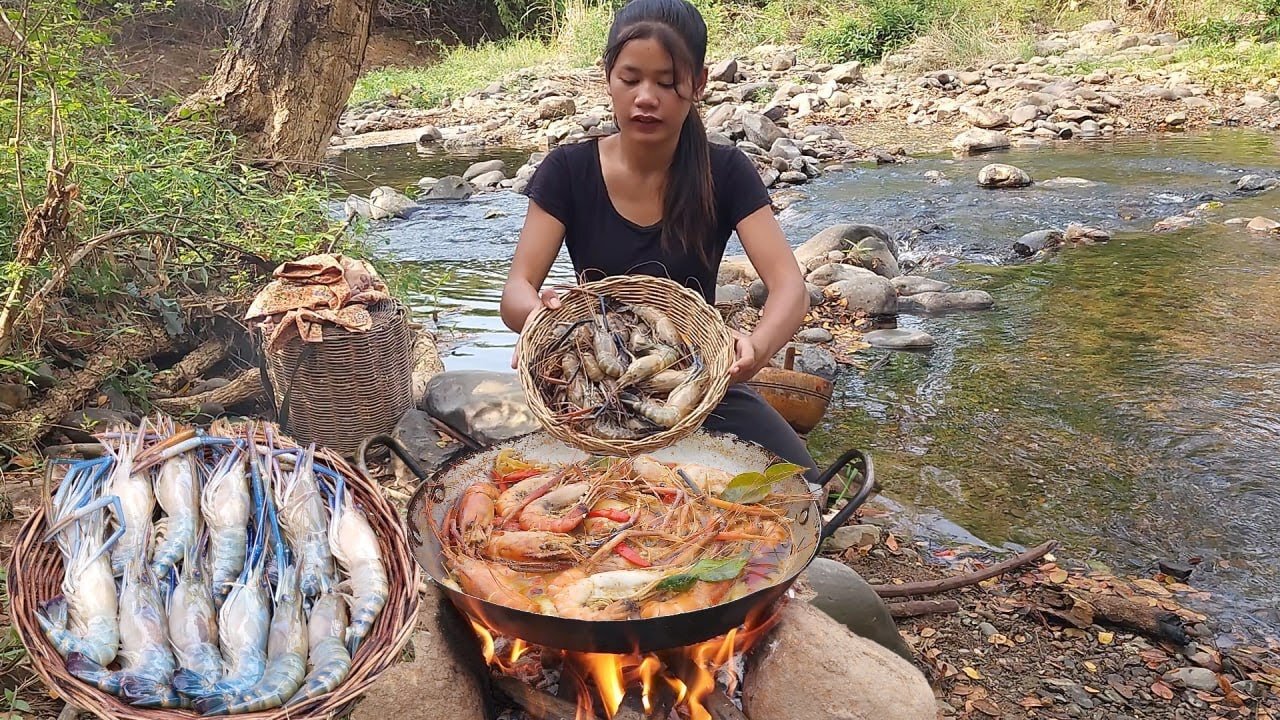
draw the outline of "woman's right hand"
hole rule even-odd
[[[536,314],[545,308],[553,310],[558,309],[561,305],[561,301],[555,290],[548,288],[544,288],[538,294],[539,304],[535,305],[526,317],[521,327],[521,336],[527,327]],[[520,340],[518,336],[512,356],[510,365],[512,369],[517,369],[519,360]]]

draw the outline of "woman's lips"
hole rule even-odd
[[[631,118],[632,122],[639,128],[644,129],[654,129],[660,126],[662,123],[661,119],[655,116],[642,114],[640,115],[633,115]]]

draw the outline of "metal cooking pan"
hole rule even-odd
[[[563,444],[544,432],[537,432],[461,456],[429,479],[407,450],[397,440],[383,435],[369,440],[367,444],[382,444],[394,451],[423,482],[411,498],[407,512],[411,548],[417,561],[460,610],[499,633],[544,646],[572,651],[622,654],[653,651],[693,644],[722,635],[767,611],[818,553],[820,542],[845,522],[870,494],[874,481],[871,458],[859,450],[849,450],[820,475],[823,486],[830,484],[844,467],[852,465],[862,474],[862,483],[848,504],[824,527],[817,499],[801,476],[790,479],[780,489],[789,494],[807,496],[790,504],[785,511],[792,519],[792,550],[776,582],[737,599],[699,610],[653,618],[612,621],[579,620],[518,610],[474,597],[447,584],[440,540],[427,520],[428,514],[441,526],[444,513],[471,483],[488,480],[496,454],[507,448],[530,460],[547,464],[564,464],[588,459],[589,454]],[[700,431],[674,444],[648,454],[659,461],[697,463],[736,473],[761,470],[781,460],[762,447],[726,434]]]

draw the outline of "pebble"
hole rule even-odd
[[[796,334],[796,340],[800,342],[811,343],[827,343],[833,340],[832,334],[827,330],[823,328],[807,328],[800,331]]]
[[[1182,667],[1167,672],[1161,677],[1165,682],[1176,687],[1186,687],[1207,692],[1219,689],[1217,674],[1208,669],[1200,667]]]
[[[865,333],[861,339],[874,347],[890,349],[910,349],[931,347],[934,343],[934,339],[929,334],[919,330],[903,329],[896,328],[875,330]]]
[[[985,638],[989,638],[999,633],[996,627],[990,623],[985,621],[978,624],[978,628],[979,630]]]

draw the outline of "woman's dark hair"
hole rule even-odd
[[[670,252],[680,245],[688,253],[705,261],[707,257],[706,237],[710,228],[715,226],[715,206],[707,136],[696,103],[683,123],[667,181],[663,206],[662,245]],[[672,58],[675,82],[678,87],[687,79],[696,84],[706,61],[707,28],[698,10],[686,0],[632,0],[618,11],[611,27],[603,59],[606,76],[610,75],[622,49],[629,41],[640,39],[656,39]]]

